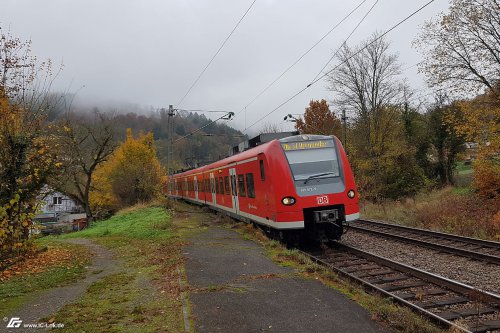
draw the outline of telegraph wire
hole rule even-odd
[[[251,9],[257,0],[253,0],[253,1],[240,19],[230,33],[226,38],[219,48],[208,63],[201,72],[192,84],[188,90],[185,94],[180,100],[177,104],[177,107],[179,107],[197,83],[208,68],[217,56],[238,27],[248,13]]]
[[[338,64],[333,68],[322,75],[318,77],[312,81],[306,86],[294,94],[265,115],[247,127],[247,130],[255,125],[285,105],[290,101],[303,92],[331,73],[338,68],[343,64],[351,59],[373,44],[374,43],[382,38],[421,11],[436,0],[430,0],[425,4],[400,21],[382,34],[370,42],[362,48],[343,61]]]
[[[278,81],[290,70],[299,62],[311,51],[325,39],[329,35],[339,26],[353,14],[358,9],[368,0],[363,0],[353,9],[340,21],[333,27],[314,44],[294,62],[287,68],[273,81],[269,84],[257,95],[244,107],[235,114],[237,115],[241,113],[241,112],[251,105]]]

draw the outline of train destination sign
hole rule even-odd
[[[316,149],[321,148],[334,147],[333,142],[334,141],[328,140],[317,140],[315,141],[298,142],[284,143],[282,144],[282,148],[286,151],[301,150]]]

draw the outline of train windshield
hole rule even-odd
[[[307,181],[311,179],[318,179],[338,177],[340,176],[340,172],[337,154],[332,140],[321,140],[317,141],[286,143],[282,145],[290,166],[293,176],[296,181],[302,180]]]

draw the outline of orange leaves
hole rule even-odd
[[[447,121],[453,125],[456,131],[466,136],[469,141],[477,144],[477,156],[474,166],[474,185],[481,195],[488,197],[500,196],[500,161],[499,157],[500,147],[500,102],[497,90],[477,97],[470,101],[464,101],[459,103],[461,113],[460,117],[453,114],[447,115]]]
[[[335,135],[340,137],[342,129],[340,121],[330,110],[327,101],[323,99],[319,101],[310,100],[309,107],[306,108],[304,115],[304,120],[298,119],[296,123],[296,127],[301,133],[308,134]]]
[[[18,276],[41,273],[42,272],[55,267],[68,267],[72,266],[76,256],[81,256],[81,253],[69,250],[70,249],[50,247],[48,250],[28,257],[26,259],[19,261],[6,269],[0,272],[0,281],[4,282],[13,277]],[[81,260],[86,259],[83,257],[77,257]]]

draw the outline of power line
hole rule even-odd
[[[231,111],[223,110],[213,110],[195,109],[175,109],[178,111],[190,112],[207,113],[228,113]]]
[[[290,70],[299,62],[311,51],[325,39],[329,35],[339,26],[346,20],[359,8],[368,0],[363,0],[353,9],[341,20],[325,34],[314,44],[294,62],[287,68],[273,81],[269,84],[257,95],[244,107],[239,111],[235,114],[237,115],[251,105],[278,81]]]
[[[234,112],[229,112],[224,115],[214,120],[195,130],[186,135],[181,137],[174,141],[174,143],[176,143],[188,137],[193,135],[198,132],[210,125],[222,119],[227,120],[231,120],[234,115]]]
[[[317,78],[336,56],[344,44],[348,43],[347,42],[350,38],[355,32],[370,13],[380,0],[376,0],[370,8],[363,17],[358,23],[345,40],[340,45],[337,49],[332,56],[321,69],[318,73],[314,78],[313,81]]]
[[[333,68],[315,79],[305,87],[300,90],[294,94],[286,100],[280,104],[268,113],[249,126],[246,130],[254,126],[261,121],[285,105],[290,101],[303,92],[331,73],[345,63],[363,51],[374,43],[382,38],[395,29],[422,10],[436,0],[430,0],[425,4],[400,21],[382,34],[377,37],[349,57],[338,64]]]
[[[177,104],[177,107],[180,107],[181,104],[191,91],[214,60],[217,56],[238,27],[242,21],[248,13],[253,6],[254,4],[257,0],[253,0],[253,1],[240,19],[227,37],[214,55],[195,80],[190,87],[183,97],[180,100]]]

